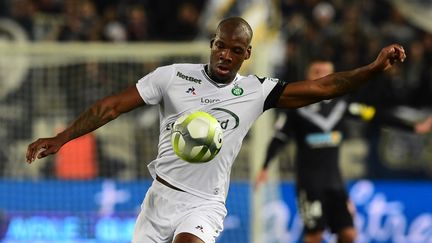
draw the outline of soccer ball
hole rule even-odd
[[[208,162],[216,156],[222,147],[223,137],[222,129],[218,121],[211,115],[202,111],[194,111],[196,112],[185,114],[177,119],[173,126],[171,137],[172,146],[176,155],[187,162],[196,163],[201,163]]]

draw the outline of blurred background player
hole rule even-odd
[[[339,166],[340,147],[342,142],[344,125],[343,118],[348,116],[358,117],[368,121],[378,118],[388,124],[419,133],[425,133],[430,130],[432,123],[431,117],[415,126],[406,124],[393,117],[390,113],[383,112],[377,113],[375,108],[354,102],[350,103],[349,98],[344,97],[327,100],[294,110],[286,110],[280,111],[276,126],[276,132],[268,147],[265,162],[256,180],[257,187],[268,179],[268,167],[271,161],[286,144],[291,136],[295,138],[296,150],[295,165],[297,197],[299,210],[304,224],[304,242],[322,242],[324,230],[328,227],[332,232],[337,234],[338,242],[354,242],[357,234],[354,223],[355,206],[350,202]],[[334,72],[334,64],[329,60],[322,58],[317,58],[310,61],[306,69],[306,80],[314,80]]]
[[[268,148],[265,162],[256,182],[258,186],[267,179],[267,169],[271,161],[280,149],[287,144],[289,133],[294,132],[297,147],[296,160],[296,171],[298,204],[305,228],[304,242],[321,242],[325,228],[329,226],[332,231],[338,234],[339,242],[353,242],[356,234],[353,222],[354,207],[350,204],[339,168],[339,148],[342,136],[341,131],[341,121],[348,105],[344,98],[323,101],[297,110],[288,110],[281,113],[277,124],[281,125],[280,120],[284,119],[282,127],[278,127],[274,137]],[[312,80],[325,76],[334,72],[334,66],[332,62],[322,59],[317,59],[310,62],[306,72],[306,80]]]

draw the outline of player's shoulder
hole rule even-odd
[[[171,65],[174,69],[179,70],[188,70],[192,71],[197,70],[201,70],[203,68],[203,64],[189,63],[176,63]]]
[[[159,70],[167,71],[172,70],[170,71],[179,70],[198,70],[202,69],[203,64],[182,63],[181,63],[172,63],[174,64],[162,65],[157,68]]]

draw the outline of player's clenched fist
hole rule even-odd
[[[406,55],[404,48],[401,45],[397,44],[393,44],[383,48],[376,59],[372,64],[374,66],[374,70],[379,71],[386,70],[393,66],[394,63],[399,62],[404,62]]]

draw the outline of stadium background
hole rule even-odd
[[[260,0],[238,1],[226,0],[144,1],[96,0],[2,0],[0,4],[0,235],[2,242],[129,242],[137,210],[151,180],[145,166],[156,155],[159,127],[156,107],[146,107],[127,114],[97,131],[69,144],[57,155],[39,161],[29,166],[24,161],[26,146],[37,137],[53,135],[69,123],[78,113],[95,100],[132,84],[157,66],[177,62],[206,62],[209,53],[208,41],[218,21],[226,16],[241,15],[250,22],[255,31],[252,60],[246,63],[241,73],[255,73],[261,76],[275,76],[291,81],[301,79],[305,63],[315,54],[325,54],[335,62],[337,70],[345,70],[370,62],[385,44],[396,42],[403,44],[408,54],[407,62],[380,80],[385,85],[354,94],[367,99],[377,99],[409,123],[419,120],[431,113],[432,65],[432,2],[419,0],[301,1],[290,0],[270,1]],[[369,125],[355,120],[346,120],[350,128],[343,146],[341,168],[358,211],[356,225],[360,233],[358,242],[432,242],[432,178],[431,135],[420,136],[386,127],[371,135]],[[257,123],[246,139],[232,170],[232,183],[227,202],[229,214],[225,223],[225,230],[217,242],[297,242],[300,236],[301,224],[295,206],[293,189],[292,156],[293,145],[289,145],[272,166],[272,181],[258,191],[252,191],[251,183],[263,160],[265,147],[271,134],[274,112],[267,112]]]

